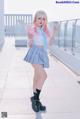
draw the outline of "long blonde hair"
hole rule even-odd
[[[50,35],[47,25],[48,19],[47,21],[47,16],[45,12],[41,10],[40,10],[36,12],[33,23],[34,23],[34,30],[37,34],[37,29],[36,20],[40,15],[41,17],[44,16],[45,17],[46,23],[45,27],[43,29],[47,36],[50,37]]]

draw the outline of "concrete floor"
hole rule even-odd
[[[60,62],[54,57],[49,54],[50,65],[50,69],[46,69],[46,71],[48,75],[47,79],[44,85],[40,96],[41,100],[46,107],[47,107],[47,111],[44,113],[41,112],[37,113],[33,112],[32,108],[31,107],[30,97],[32,96],[32,87],[33,69],[30,64],[23,61],[24,57],[26,54],[28,49],[26,48],[15,48],[14,42],[14,38],[5,38],[6,41],[2,51],[0,53],[0,119],[3,119],[2,114],[2,112],[7,112],[7,119],[80,119],[80,84],[79,84],[76,82],[80,80],[80,77],[75,75],[73,72],[68,69],[65,65]]]

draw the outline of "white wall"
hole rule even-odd
[[[0,0],[0,49],[1,49],[4,43],[4,0]]]
[[[41,9],[46,11],[48,16],[48,20],[51,21],[56,20],[71,19],[76,18],[80,18],[80,4],[56,4],[55,1],[57,0],[5,0],[5,5],[4,3],[5,7],[5,13],[30,13],[34,14],[37,10]]]

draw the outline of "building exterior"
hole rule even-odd
[[[2,49],[4,42],[4,0],[0,0],[0,49]]]

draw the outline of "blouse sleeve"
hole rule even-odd
[[[27,42],[29,47],[30,46],[33,44],[33,37],[34,33],[33,26],[31,25],[27,25],[26,30],[27,35],[28,39]]]

